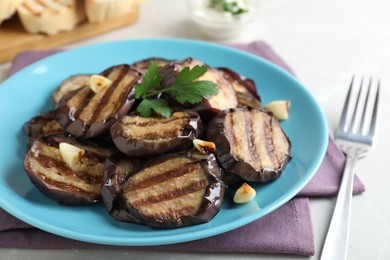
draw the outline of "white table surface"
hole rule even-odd
[[[390,0],[353,0],[348,1],[331,0],[323,1],[301,0],[262,0],[261,10],[255,22],[241,35],[225,42],[247,42],[260,39],[269,43],[293,68],[304,85],[308,87],[324,110],[332,133],[337,123],[347,89],[352,75],[380,77],[382,84],[381,94],[382,98],[378,140],[375,148],[370,156],[359,162],[356,172],[366,186],[367,192],[353,198],[349,253],[348,260],[365,259],[390,259],[390,175],[386,168],[386,164],[390,157],[390,124],[386,111],[390,113],[390,29]],[[0,249],[0,259],[57,259],[112,259],[238,259],[319,259],[322,246],[335,202],[334,198],[310,199],[310,208],[313,220],[316,254],[312,257],[253,254],[206,254],[142,251],[112,250],[36,250]],[[140,20],[134,25],[66,46],[71,48],[94,43],[114,40],[155,37],[184,38],[212,41],[200,34],[188,20],[186,0],[151,0],[142,6]],[[0,80],[4,75],[10,64],[1,64],[0,69]]]

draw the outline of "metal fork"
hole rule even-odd
[[[336,142],[346,154],[346,162],[344,172],[338,194],[331,222],[324,245],[321,256],[321,260],[343,260],[347,258],[350,215],[351,203],[352,198],[354,173],[353,172],[354,166],[357,160],[362,158],[370,152],[373,144],[378,114],[380,82],[379,80],[373,103],[371,116],[367,116],[368,112],[369,102],[372,90],[372,81],[370,77],[365,97],[362,96],[362,92],[364,79],[362,78],[358,94],[355,103],[353,111],[348,111],[352,104],[351,97],[354,86],[354,78],[353,76],[350,86],[340,120],[336,133]]]

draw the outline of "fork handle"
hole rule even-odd
[[[353,185],[354,175],[353,170],[357,159],[347,156],[347,158],[339,190],[337,197],[336,203],[330,225],[325,241],[322,252],[321,256],[321,260],[343,260],[347,259],[348,244],[349,232],[350,216],[351,204],[353,189]]]

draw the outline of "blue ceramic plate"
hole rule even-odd
[[[0,206],[14,216],[40,229],[62,236],[83,241],[114,245],[154,245],[176,243],[198,239],[215,235],[237,228],[262,217],[284,204],[303,188],[316,172],[326,151],[328,135],[326,122],[322,111],[308,90],[293,77],[283,70],[264,60],[240,51],[207,43],[184,40],[160,39],[113,42],[89,46],[60,53],[33,64],[6,80],[0,87]],[[135,224],[117,222],[109,216],[102,205],[83,207],[69,207],[61,206],[43,195],[32,185],[23,169],[23,161],[26,150],[26,142],[23,131],[23,124],[34,116],[51,108],[50,97],[53,90],[66,78],[74,74],[87,73],[98,73],[109,66],[124,63],[130,63],[150,57],[161,57],[169,59],[181,59],[190,56],[194,57],[214,66],[228,67],[255,81],[264,103],[278,99],[286,99],[291,100],[290,118],[281,124],[292,141],[292,154],[293,158],[280,178],[268,184],[254,185],[258,194],[252,202],[242,205],[233,205],[230,194],[226,197],[222,209],[209,223],[172,230],[158,230]]]

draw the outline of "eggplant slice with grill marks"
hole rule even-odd
[[[24,162],[24,167],[32,183],[45,195],[55,200],[60,204],[67,205],[83,205],[95,203],[100,200],[101,186],[103,178],[104,163],[106,158],[112,156],[113,152],[112,150],[98,146],[94,144],[78,141],[71,137],[64,135],[53,135],[51,136],[45,136],[34,141],[30,149],[26,154]],[[63,143],[81,150],[77,155],[77,159],[71,164],[65,159],[60,147]]]
[[[236,72],[226,68],[219,68],[219,70],[227,80],[227,81],[231,83],[236,93],[238,102],[238,107],[246,107],[244,106],[259,108],[261,107],[261,99],[257,91],[254,81],[250,79],[244,77]]]
[[[172,61],[166,59],[160,58],[149,58],[140,61],[134,62],[136,63],[131,64],[131,68],[132,68],[138,71],[143,75],[145,75],[148,69],[149,65],[153,62],[155,62],[157,66],[157,67],[161,68],[165,66]]]
[[[108,211],[110,215],[114,217],[117,220],[125,221],[129,221],[129,219],[133,219],[132,223],[136,221],[132,215],[128,210],[122,195],[123,184],[142,167],[145,165],[146,161],[145,159],[137,158],[132,158],[128,157],[123,154],[119,153],[113,157],[106,160],[104,168],[104,176],[103,183],[101,191],[102,200]]]
[[[123,117],[111,127],[111,135],[114,142],[118,149],[127,155],[133,157],[159,154],[174,150],[177,151],[184,150],[192,147],[192,140],[198,137],[202,131],[202,124],[199,116],[196,112],[189,110],[179,112],[174,112],[169,118],[159,117],[152,117],[144,118],[135,114]]]
[[[53,92],[52,96],[52,100],[53,104],[57,105],[63,96],[70,92],[71,92],[81,87],[89,85],[90,77],[93,75],[89,74],[79,74],[70,77],[64,80],[58,88]]]
[[[209,98],[204,98],[201,104],[195,105],[194,110],[198,111],[201,116],[205,119],[208,119],[214,116],[223,110],[237,107],[238,103],[237,97],[232,85],[223,75],[223,73],[217,69],[210,67],[202,62],[198,60],[192,58],[188,58],[181,61],[175,61],[168,64],[161,69],[161,73],[164,77],[162,84],[162,86],[167,86],[171,84],[175,81],[178,74],[186,67],[192,68],[197,65],[202,66],[207,66],[208,69],[204,75],[200,76],[197,80],[207,80],[216,83],[219,91],[218,94],[213,96]]]
[[[221,208],[226,186],[221,180],[221,171],[213,154],[204,155],[197,152],[193,152],[171,154],[163,156],[150,162],[143,168],[136,173],[131,175],[123,185],[121,196],[128,212],[126,221],[138,223],[158,228],[172,228],[188,226],[207,222],[217,214]]]
[[[111,85],[101,90],[96,93],[88,86],[81,87],[67,94],[61,99],[56,111],[56,118],[66,131],[77,137],[88,138],[95,137],[107,132],[113,123],[127,113],[131,108],[135,101],[134,97],[135,93],[134,87],[140,78],[140,74],[136,71],[132,69],[127,65],[118,65],[103,71],[100,75],[107,78],[112,81]]]
[[[216,144],[217,149],[216,156],[222,167],[226,172],[239,175],[243,179],[248,181],[267,182],[279,177],[287,164],[291,159],[291,145],[288,138],[279,124],[278,120],[269,112],[264,110],[253,108],[237,108],[223,111],[210,122],[207,134],[208,139]]]
[[[50,111],[40,115],[36,116],[31,119],[24,125],[24,129],[27,137],[27,146],[29,149],[34,141],[42,136],[50,135],[64,132],[64,130],[61,126],[56,120],[54,111]]]

